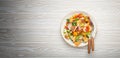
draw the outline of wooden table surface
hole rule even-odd
[[[96,58],[101,57],[106,58],[104,57],[115,58],[119,58],[120,56],[120,11],[120,0],[0,0],[0,58],[44,58],[66,57],[64,58],[70,57],[83,58],[92,57]],[[63,39],[60,33],[60,26],[62,19],[64,16],[73,11],[84,11],[90,14],[94,17],[94,20],[97,24],[97,35],[95,39],[95,50],[93,54],[88,55],[87,51],[87,47],[79,48],[74,48],[67,44],[66,43]]]

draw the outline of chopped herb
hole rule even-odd
[[[62,32],[65,34],[67,32]]]
[[[90,35],[90,32],[86,32],[86,35]]]
[[[79,35],[77,36],[75,41],[77,42],[79,40],[82,35]]]
[[[72,37],[71,33],[68,33],[69,38],[72,42]]]
[[[86,35],[87,38],[89,38],[89,35]]]
[[[77,26],[77,22],[73,21],[75,22],[72,22],[72,26]]]
[[[86,32],[86,37],[89,38],[90,36],[90,32]]]
[[[67,22],[70,22],[70,19],[67,19]]]
[[[67,30],[67,33],[70,33],[70,30]]]
[[[75,21],[78,21],[80,19],[76,18]]]

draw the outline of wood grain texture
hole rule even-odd
[[[0,58],[50,58],[63,57],[68,58],[66,57],[86,58],[91,57],[96,58],[103,57],[115,58],[119,58],[120,56],[120,25],[120,0],[73,0],[75,1],[71,0],[0,0]],[[87,51],[87,47],[79,48],[74,48],[65,43],[60,33],[60,26],[62,19],[64,16],[73,11],[84,11],[92,15],[97,25],[97,35],[95,39],[95,49],[94,54],[92,54],[88,55]]]

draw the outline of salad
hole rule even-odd
[[[65,39],[72,41],[72,43],[76,46],[78,46],[82,43],[88,43],[88,39],[90,39],[91,33],[94,28],[94,27],[91,21],[89,16],[83,13],[76,13],[66,19],[66,21],[64,27],[63,34]]]

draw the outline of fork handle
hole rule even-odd
[[[88,54],[90,54],[91,44],[91,39],[89,39],[88,42]]]
[[[94,38],[91,38],[91,41],[92,51],[94,51]]]

